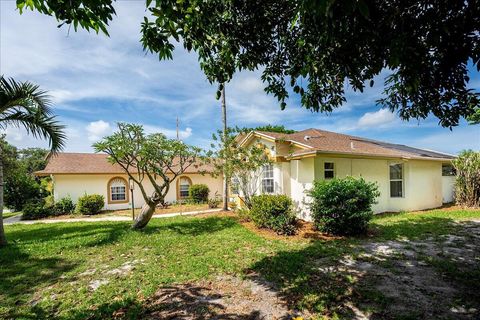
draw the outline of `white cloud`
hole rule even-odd
[[[382,126],[382,127],[387,125],[390,124],[396,120],[396,116],[390,111],[387,109],[381,109],[375,112],[368,112],[363,115],[358,121],[358,127],[362,128],[378,126]]]
[[[102,120],[98,120],[98,121],[91,122],[87,125],[86,130],[87,130],[88,138],[90,141],[95,142],[101,139],[112,131],[112,128],[109,123]]]
[[[168,138],[172,139],[176,138],[177,133],[175,129],[169,129],[155,126],[145,125],[144,126],[145,132],[148,133],[163,133]],[[192,136],[192,128],[188,127],[183,130],[179,130],[179,138],[183,140],[184,140]]]

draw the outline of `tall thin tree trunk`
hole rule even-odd
[[[4,199],[3,195],[4,191],[4,187],[3,166],[3,151],[0,145],[0,247],[6,246],[7,242],[4,230],[3,223],[3,213]]]
[[[224,83],[222,84],[221,99],[222,114],[223,128],[223,136],[224,146],[225,148],[225,143],[227,139],[227,115],[226,108],[225,89],[225,85]],[[223,177],[223,210],[228,210],[228,181],[226,172],[225,167],[227,166],[224,166]]]

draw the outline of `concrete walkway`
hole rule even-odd
[[[94,218],[95,217],[81,218],[55,219],[31,220],[21,220],[21,215],[16,215],[18,216],[11,217],[4,220],[4,225],[19,224],[26,224],[47,223],[45,224],[54,223],[60,223],[83,222],[88,222],[117,221],[132,221],[132,218],[127,216],[110,216]],[[210,210],[205,210],[186,212],[181,212],[162,214],[157,214],[152,216],[152,219],[162,218],[166,218],[178,216],[196,215],[198,214],[218,212],[222,209],[208,209]]]

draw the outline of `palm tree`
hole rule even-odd
[[[40,90],[38,86],[28,82],[17,82],[13,79],[5,79],[2,75],[0,78],[0,130],[5,130],[8,126],[23,127],[26,129],[28,134],[49,140],[52,154],[63,149],[66,138],[64,131],[64,126],[59,124],[52,115],[51,104],[49,97],[45,91]],[[0,143],[0,247],[5,246],[7,243],[3,226],[3,154]],[[0,139],[4,139],[3,134]]]

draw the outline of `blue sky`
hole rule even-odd
[[[68,143],[65,151],[78,152],[92,152],[92,143],[114,131],[116,121],[142,123],[148,132],[162,132],[171,137],[175,137],[175,120],[178,115],[180,122],[180,135],[185,142],[206,148],[210,146],[211,134],[221,127],[220,103],[215,98],[216,87],[209,84],[199,68],[195,54],[185,52],[181,47],[176,50],[173,61],[159,61],[157,57],[143,52],[140,42],[140,24],[145,13],[143,1],[122,1],[115,4],[117,15],[109,28],[110,38],[81,30],[75,32],[67,27],[57,28],[58,23],[52,18],[28,11],[21,16],[15,8],[15,1],[0,1],[0,74],[20,80],[28,80],[38,84],[52,95],[58,119],[67,126]],[[396,115],[375,105],[375,100],[381,97],[383,74],[379,76],[374,87],[362,93],[347,91],[347,103],[330,115],[313,113],[300,107],[297,99],[293,98],[285,111],[280,111],[275,98],[264,93],[259,72],[239,72],[226,88],[229,125],[252,126],[271,124],[281,124],[293,129],[300,130],[312,127],[451,153],[455,153],[465,148],[480,150],[480,126],[469,126],[464,122],[452,131],[439,127],[435,117],[420,121],[402,122]],[[33,139],[20,129],[7,128],[7,138],[11,143],[20,147],[47,146],[46,142]],[[480,73],[472,72],[471,88],[480,89]]]

